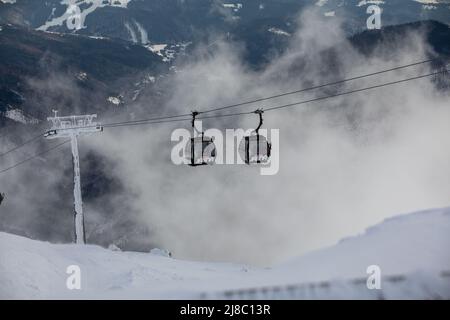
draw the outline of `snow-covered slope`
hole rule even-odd
[[[280,268],[283,273],[301,269],[302,276],[301,280],[321,280],[335,278],[366,277],[366,268],[370,265],[378,265],[384,275],[392,275],[413,272],[420,270],[438,271],[450,269],[450,208],[436,209],[401,215],[390,218],[378,225],[367,229],[363,234],[342,240],[335,246],[318,251],[290,261]]]
[[[66,0],[62,0],[60,5],[65,5],[67,9],[64,14],[58,17],[53,17],[49,19],[46,23],[38,28],[38,30],[46,31],[50,28],[56,26],[61,26],[64,22],[72,20],[79,20],[74,23],[73,29],[80,29],[85,28],[85,20],[88,15],[92,13],[99,8],[107,7],[109,6],[123,8],[127,8],[128,3],[132,0],[108,0],[104,1],[100,0],[78,0],[77,2]],[[80,9],[84,7],[84,10]],[[54,10],[52,14],[53,16]]]
[[[0,232],[0,298],[61,298],[65,299],[90,298],[300,298],[450,298],[450,252],[448,248],[450,241],[450,208],[419,212],[395,217],[367,230],[364,234],[343,240],[335,246],[318,251],[271,268],[261,269],[234,264],[182,261],[154,254],[113,251],[94,246],[58,245],[41,242]],[[369,290],[366,286],[366,270],[369,265],[379,265],[382,277],[382,290]],[[69,265],[78,265],[81,270],[81,290],[68,290],[66,286],[67,277],[66,270]]]

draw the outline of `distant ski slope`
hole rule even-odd
[[[234,264],[183,261],[153,254],[113,251],[94,246],[58,245],[46,243],[0,232],[0,298],[32,298],[36,299],[49,298],[75,299],[80,298],[211,298],[237,299],[242,298],[365,298],[450,298],[450,208],[431,210],[397,216],[368,229],[364,234],[343,240],[335,246],[320,250],[269,269],[257,268]],[[373,264],[379,265],[382,273],[382,290],[368,290],[366,286],[366,268]],[[70,265],[79,265],[82,273],[82,289],[71,291],[66,288],[66,268]]]
[[[62,0],[61,4],[66,6],[67,8],[64,14],[58,17],[53,18],[38,28],[38,30],[47,31],[50,27],[59,26],[69,19],[80,19],[79,24],[75,29],[80,29],[85,27],[84,22],[87,16],[95,11],[96,9],[101,8],[108,6],[118,7],[123,8],[127,8],[128,3],[132,0],[80,0],[76,1]]]

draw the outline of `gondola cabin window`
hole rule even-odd
[[[187,160],[191,166],[194,166],[210,164],[214,164],[216,156],[216,148],[212,138],[201,135],[203,136],[191,138],[189,143],[187,144],[185,152]]]
[[[263,164],[268,163],[271,153],[271,145],[263,135],[253,133],[252,135],[246,136],[244,138],[241,142],[239,148],[239,152],[241,157],[246,164]]]

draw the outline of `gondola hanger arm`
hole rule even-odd
[[[254,113],[259,115],[259,124],[256,130],[255,131],[257,135],[259,133],[259,129],[260,129],[263,123],[263,119],[262,115],[264,112],[264,110],[260,108],[256,110],[255,109]]]
[[[192,127],[195,132],[196,130],[198,134],[200,132],[195,126],[196,117],[201,113],[199,112],[194,110],[194,111],[191,112],[192,116]]]

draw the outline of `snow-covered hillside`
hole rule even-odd
[[[145,45],[171,44],[173,45],[200,40],[192,35],[208,30],[214,33],[231,34],[233,39],[242,39],[242,31],[251,26],[254,32],[259,29],[277,36],[281,35],[268,30],[280,29],[285,35],[293,32],[297,14],[308,8],[315,8],[326,20],[335,20],[337,24],[342,18],[347,24],[347,31],[351,34],[365,30],[367,26],[366,21],[369,16],[366,10],[375,5],[382,9],[381,22],[383,26],[401,24],[421,20],[435,20],[446,24],[450,23],[450,8],[448,0],[406,0],[402,1],[388,0],[302,0],[272,0],[250,1],[192,0],[188,1],[166,0],[139,1],[127,0],[50,0],[44,1],[0,0],[0,23],[12,23],[44,31],[76,33],[87,35],[122,39]],[[187,32],[193,29],[197,32]]]
[[[114,251],[94,246],[58,245],[41,242],[0,232],[0,298],[61,298],[66,299],[89,298],[233,298],[429,298],[450,298],[450,208],[431,210],[397,216],[367,230],[361,235],[343,240],[335,246],[318,251],[271,268],[254,268],[236,264],[183,261],[152,253],[138,253]],[[367,276],[366,271],[369,265],[378,265],[381,271],[381,290],[368,290],[366,284]],[[72,264],[81,268],[81,290],[70,290],[66,289],[67,269]]]
[[[132,0],[79,0],[75,2],[67,0],[62,0],[60,4],[68,7],[62,16],[57,17],[53,17],[49,20],[43,25],[37,29],[40,30],[47,31],[50,27],[59,26],[65,22],[71,20],[79,20],[74,23],[74,29],[81,29],[86,27],[84,23],[87,16],[92,13],[99,8],[101,8],[109,6],[123,8],[127,8],[128,3]],[[52,17],[54,13],[52,10]],[[80,9],[84,7],[84,10]]]

